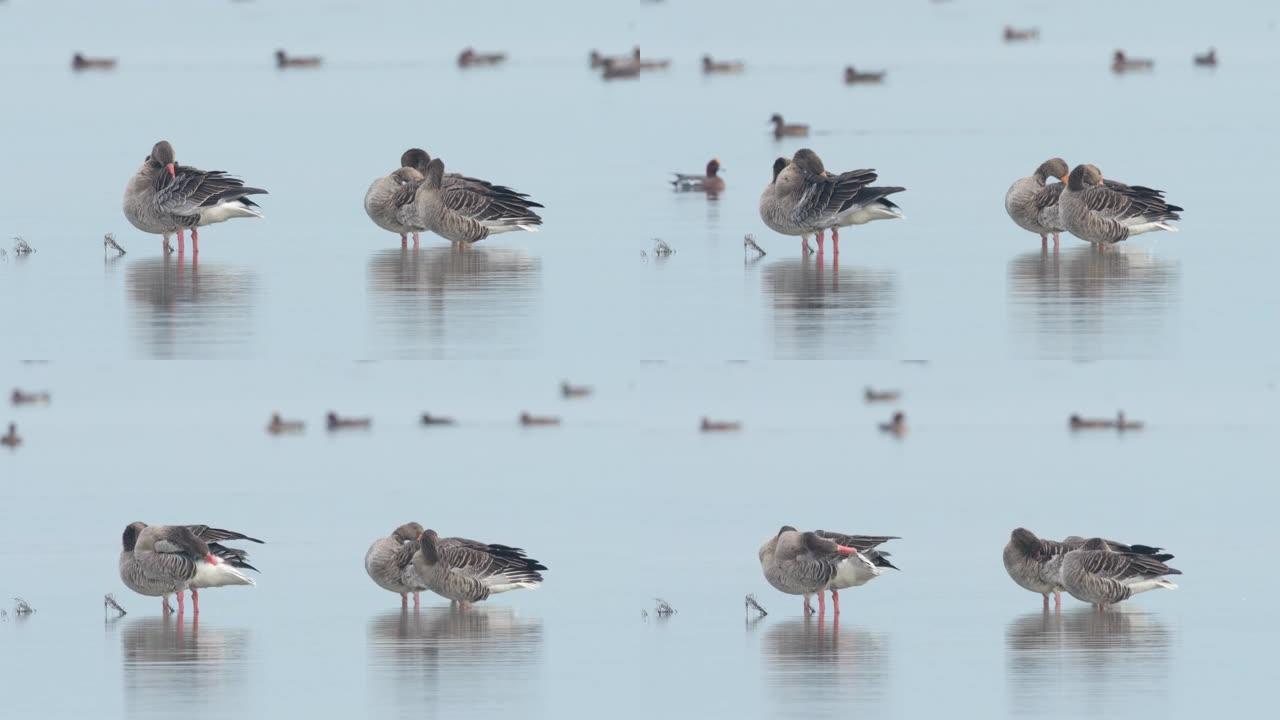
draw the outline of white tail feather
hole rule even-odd
[[[537,590],[540,584],[535,582],[521,581],[515,582],[498,584],[489,586],[489,590],[491,594],[496,594],[518,589],[522,589]]]
[[[1140,580],[1136,582],[1126,584],[1132,594],[1134,595],[1154,589],[1177,589],[1178,585],[1164,578],[1153,578]]]
[[[246,205],[239,200],[234,200],[221,203],[215,206],[201,209],[199,225],[202,226],[221,222],[235,218],[263,218],[262,213],[250,206]]]
[[[196,574],[190,583],[190,587],[197,588],[218,587],[232,585],[256,585],[255,581],[236,568],[220,560],[215,566],[201,560],[196,567]]]

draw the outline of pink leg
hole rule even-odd
[[[178,228],[177,232],[178,242],[178,253],[181,255],[185,253],[185,236],[183,228]]]
[[[1039,234],[1042,241],[1042,249],[1047,249],[1047,245],[1048,239],[1047,235],[1043,234]]]
[[[413,246],[415,249],[419,248],[420,236],[418,232],[413,232],[412,235],[413,242]],[[415,592],[415,599],[417,595]]]
[[[405,233],[400,235],[401,241],[401,248],[407,248],[408,244],[408,239]]]
[[[809,595],[806,594],[804,597],[804,614],[806,617],[813,614],[814,611],[810,603]]]
[[[1044,594],[1043,597],[1043,610],[1048,612],[1049,606],[1049,594]]]
[[[191,230],[191,236],[193,248],[193,255],[198,254],[198,228],[193,227]]]
[[[413,604],[416,609],[420,606],[420,599],[419,592],[415,591],[413,594],[413,600],[414,600]]]
[[[832,228],[833,253],[838,255],[839,251],[839,238],[838,227],[836,228]]]
[[[164,254],[167,255],[172,253],[173,249],[170,243],[170,239],[168,234],[163,234],[163,245],[162,245]]]
[[[193,604],[193,614],[198,615],[199,611],[198,590],[192,587],[191,592],[191,596]],[[194,247],[193,250],[194,253]]]
[[[185,612],[185,606],[184,591],[177,591],[178,608],[177,615],[182,616]]]
[[[402,602],[402,608],[408,608],[408,597],[406,593],[401,593],[400,595]]]
[[[1054,240],[1053,248],[1055,252],[1059,250],[1060,237],[1060,233],[1056,232],[1053,235],[1053,242]]]
[[[166,616],[172,613],[172,609],[169,604],[167,595],[162,596],[162,614]]]
[[[1055,610],[1061,610],[1062,604],[1060,591],[1055,591]],[[1046,598],[1046,609],[1047,607],[1047,596]]]
[[[818,611],[819,618],[825,617],[825,592],[819,590],[818,595],[819,608]]]
[[[833,616],[838,617],[840,613],[839,596],[837,590],[833,589],[832,588],[831,592],[833,604]]]
[[[816,239],[818,249],[817,251],[819,255],[825,254],[824,253],[825,231],[821,230],[817,232]]]

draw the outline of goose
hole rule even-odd
[[[1092,604],[1100,610],[1140,593],[1155,589],[1176,589],[1177,585],[1166,579],[1166,575],[1181,575],[1181,571],[1165,564],[1160,555],[1121,551],[1100,538],[1092,538],[1069,552],[1062,558],[1060,572],[1060,586],[1078,600]]]
[[[489,53],[478,53],[474,48],[468,47],[461,52],[458,58],[458,67],[489,66],[496,65],[505,62],[507,58],[507,54],[503,52]]]
[[[775,113],[771,117],[769,121],[773,126],[773,132],[775,139],[780,139],[784,137],[807,137],[809,134],[809,126],[805,124],[787,124],[780,114]]]
[[[127,184],[123,204],[124,214],[132,225],[143,232],[162,235],[165,253],[170,252],[169,235],[177,233],[180,253],[184,251],[184,229],[191,229],[193,253],[198,253],[198,227],[221,222],[235,218],[263,218],[249,195],[268,193],[263,189],[245,186],[244,182],[221,171],[205,171],[177,164],[174,148],[167,140],[156,143],[138,171]]]
[[[841,546],[853,548],[858,551],[845,557],[837,565],[836,576],[829,585],[835,614],[839,614],[839,590],[861,586],[881,575],[885,569],[899,569],[888,560],[889,552],[876,549],[881,545],[891,540],[901,539],[897,536],[882,536],[854,535],[815,530],[817,536],[830,540]]]
[[[417,226],[412,212],[402,210],[406,205],[412,202],[416,188],[422,177],[415,169],[402,167],[391,173],[375,180],[367,190],[364,200],[364,209],[371,220],[380,228],[400,235],[402,249],[408,246],[408,237],[412,237],[415,248],[419,247],[421,228]]]
[[[1153,69],[1154,65],[1154,61],[1150,59],[1134,58],[1130,58],[1121,50],[1116,50],[1113,55],[1113,59],[1111,68],[1114,73],[1122,73],[1132,71],[1145,71]]]
[[[847,200],[835,217],[830,226],[834,253],[839,253],[839,228],[865,224],[874,220],[901,219],[905,217],[898,205],[888,199],[888,195],[904,191],[905,187],[895,186],[882,186],[878,187],[863,187],[852,197]],[[843,173],[837,176],[827,172],[821,159],[812,150],[802,149],[794,155],[792,162],[810,175],[828,178],[839,178],[851,175],[851,173]],[[817,236],[819,254],[823,252],[823,235],[820,229]],[[860,175],[871,172],[871,182],[875,179],[875,170],[858,170],[852,172]]]
[[[1077,165],[1071,172],[1059,200],[1059,210],[1062,227],[1077,237],[1101,247],[1120,242],[1135,235],[1158,230],[1177,232],[1177,227],[1169,223],[1180,219],[1181,207],[1171,205],[1165,200],[1163,191],[1104,180],[1100,170],[1095,165]]]
[[[1043,247],[1047,247],[1048,236],[1052,234],[1055,250],[1059,247],[1060,235],[1064,228],[1059,217],[1059,200],[1067,181],[1068,165],[1063,159],[1055,157],[1045,161],[1038,166],[1032,175],[1015,181],[1006,193],[1005,208],[1008,215],[1021,228],[1040,235]],[[1057,178],[1060,182],[1046,185],[1046,179]]]
[[[413,567],[417,575],[428,589],[458,604],[464,609],[473,603],[485,600],[492,595],[519,589],[535,589],[544,581],[541,572],[547,570],[546,566],[527,556],[523,549],[499,544],[488,544],[461,538],[440,538],[435,530],[427,529],[419,537],[417,550],[413,555]]]
[[[718,176],[721,166],[718,159],[713,158],[706,164],[705,175],[673,173],[676,177],[671,183],[677,191],[699,191],[711,194],[717,194],[723,191],[726,185],[724,179]]]
[[[745,65],[742,61],[716,61],[709,55],[702,56],[702,70],[704,74],[734,74],[743,72]]]
[[[418,548],[418,540],[425,528],[417,522],[410,522],[395,528],[390,536],[375,540],[368,549],[364,562],[367,574],[379,587],[400,595],[402,607],[408,607],[408,595],[412,593],[414,608],[420,605],[419,592],[428,588],[418,576],[412,559]]]
[[[73,55],[72,64],[72,69],[76,71],[93,70],[111,70],[115,68],[118,62],[115,58],[90,58],[78,52]]]
[[[859,552],[854,548],[845,546],[811,532],[800,532],[794,526],[785,525],[759,549],[758,556],[765,579],[776,589],[787,594],[804,596],[804,615],[814,614],[809,597],[817,593],[819,603],[818,616],[825,615],[825,593],[840,572],[839,566],[844,559]]]
[[[542,219],[530,209],[533,205],[501,186],[455,182],[445,183],[444,163],[438,157],[427,162],[426,173],[418,173],[422,177],[409,179],[402,189],[405,199],[411,191],[413,197],[402,206],[400,217],[436,234],[457,245],[469,245],[495,234],[513,231],[535,232]]]
[[[0,445],[11,448],[16,448],[21,445],[22,439],[17,433],[16,428],[16,424],[11,422],[8,426],[8,430],[6,434],[0,437]]]
[[[542,220],[533,209],[545,207],[530,199],[528,194],[519,192],[507,186],[494,184],[488,181],[456,173],[444,173],[442,185],[449,196],[451,205],[460,212],[481,221],[488,221],[505,214],[522,218],[527,225],[541,225]],[[401,166],[413,168],[426,177],[432,158],[428,153],[420,148],[410,148],[401,155]]]
[[[240,533],[202,525],[180,526],[149,526],[140,521],[126,525],[122,538],[122,550],[119,560],[120,577],[127,587],[141,595],[162,597],[162,611],[166,614],[172,611],[167,601],[170,594],[177,594],[179,615],[185,612],[184,591],[191,590],[194,613],[199,614],[198,589],[231,585],[254,585],[255,581],[239,570],[244,569],[257,571],[247,560],[247,551],[222,545],[224,541],[245,540],[262,544],[261,540]]]
[[[1078,536],[1070,536],[1061,541],[1042,539],[1029,530],[1020,527],[1013,530],[1003,552],[1003,562],[1009,576],[1019,586],[1043,596],[1043,607],[1048,610],[1050,593],[1054,595],[1055,607],[1061,608],[1061,592],[1063,588],[1060,575],[1063,559],[1069,552],[1081,548],[1085,543],[1085,539]],[[1144,545],[1128,545],[1107,539],[1106,544],[1115,551],[1148,556],[1160,563],[1173,558],[1171,554],[1163,553],[1163,548]]]
[[[282,49],[278,49],[275,54],[277,69],[296,68],[315,68],[321,66],[322,62],[322,58],[318,56],[295,56],[291,57]]]
[[[877,211],[869,209],[872,205],[893,205],[882,196],[899,191],[903,188],[872,188],[868,186],[878,177],[874,170],[858,170],[832,175],[825,172],[821,161],[813,151],[806,148],[797,151],[790,162],[782,158],[775,160],[773,179],[761,195],[759,206],[760,216],[767,226],[781,234],[802,237],[802,253],[809,254],[808,236],[817,234],[819,251],[822,251],[825,230],[861,220]]]
[[[846,66],[844,73],[844,82],[847,84],[869,84],[882,82],[886,73],[884,71],[876,72],[859,72],[852,66]]]

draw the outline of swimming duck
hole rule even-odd
[[[713,421],[706,417],[701,418],[700,430],[703,432],[730,432],[742,430],[742,423],[735,421]]]
[[[277,68],[281,69],[292,68],[314,68],[319,67],[322,63],[322,58],[318,56],[295,56],[291,57],[282,49],[276,51],[275,55]]]
[[[886,73],[884,71],[876,72],[859,72],[852,66],[846,66],[844,73],[844,83],[849,84],[878,83],[882,82]]]
[[[110,70],[116,68],[117,60],[114,58],[93,58],[87,57],[78,52],[73,55],[72,65],[72,69],[76,71],[92,70],[96,69],[101,70]]]
[[[15,448],[22,444],[22,438],[16,433],[16,424],[11,422],[8,426],[8,432],[4,435],[0,437],[0,444],[10,448]]]
[[[553,416],[536,416],[526,412],[522,412],[519,417],[519,421],[521,425],[526,427],[541,426],[556,426],[560,425],[560,418]]]
[[[717,194],[725,189],[725,181],[718,174],[721,168],[720,162],[714,158],[707,163],[705,175],[674,173],[677,179],[670,181],[677,191],[701,191],[710,194]]]
[[[704,55],[702,59],[702,69],[704,74],[732,74],[741,73],[745,68],[745,64],[740,61],[716,61],[709,55]]]
[[[267,427],[267,433],[275,435],[290,434],[294,434],[303,432],[305,425],[302,421],[285,421],[277,411],[272,416]]]
[[[1111,67],[1112,71],[1116,73],[1122,73],[1132,71],[1145,71],[1153,69],[1154,65],[1154,61],[1150,59],[1132,58],[1128,57],[1122,50],[1116,50],[1113,55],[1113,61]]]
[[[890,422],[879,424],[879,429],[883,432],[889,433],[901,437],[907,433],[907,427],[905,421],[905,414],[900,411],[894,414]]]
[[[784,137],[807,137],[809,134],[809,126],[805,124],[787,124],[780,114],[775,113],[768,121],[773,124],[773,132],[775,139],[780,139]]]
[[[326,426],[329,431],[334,431],[344,429],[370,429],[372,421],[371,418],[346,418],[340,417],[334,412],[330,411],[326,417]]]
[[[458,65],[463,68],[477,66],[490,66],[499,64],[505,62],[507,58],[507,54],[502,52],[488,53],[477,53],[474,48],[468,47],[461,52],[458,58]]]

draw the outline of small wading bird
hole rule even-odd
[[[165,254],[171,251],[169,236],[177,233],[180,254],[184,251],[184,229],[191,229],[193,253],[198,253],[198,227],[218,223],[235,218],[262,218],[256,204],[247,196],[268,193],[263,189],[245,186],[244,182],[221,171],[205,171],[177,164],[174,149],[170,143],[162,140],[156,143],[141,167],[127,185],[123,203],[124,214],[132,225],[143,232],[162,235]]]
[[[162,598],[163,614],[171,612],[167,596],[177,594],[179,616],[185,611],[183,592],[191,590],[194,614],[199,614],[199,589],[235,585],[255,585],[254,581],[239,570],[258,570],[247,563],[247,551],[225,546],[222,542],[244,540],[261,544],[262,541],[237,532],[213,528],[203,525],[179,526],[149,526],[141,522],[133,522],[125,528],[119,563],[120,578],[128,588],[142,595]]]

